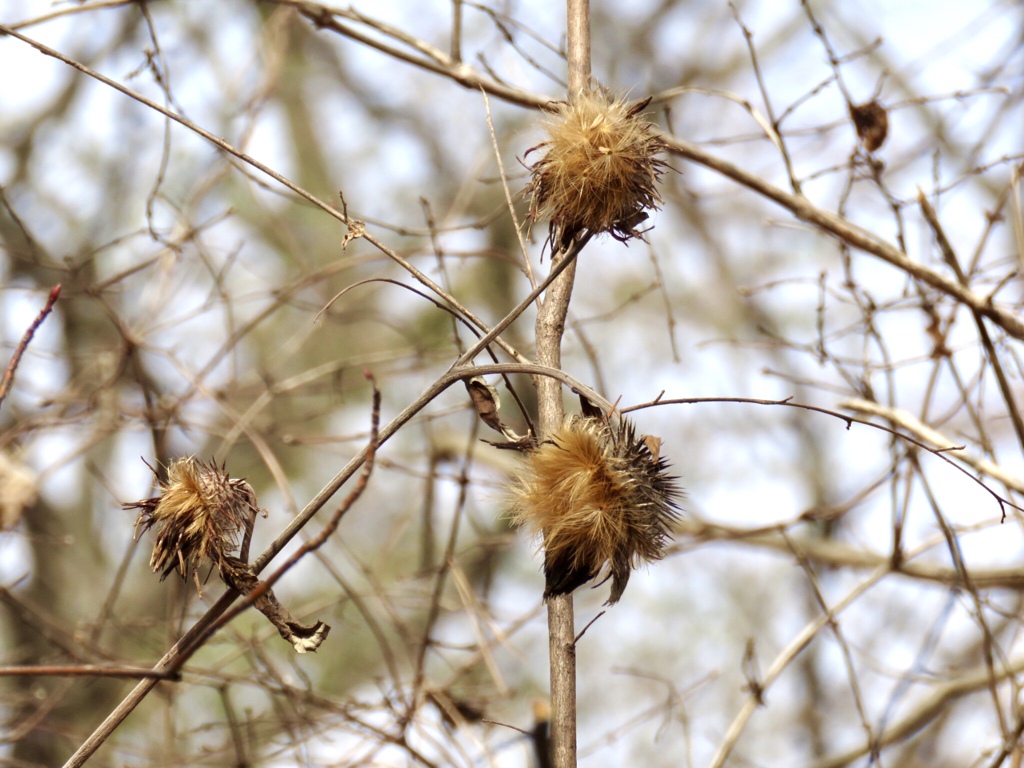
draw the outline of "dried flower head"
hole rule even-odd
[[[256,496],[250,484],[244,480],[230,478],[225,468],[190,457],[175,460],[169,465],[166,481],[161,481],[161,496],[123,505],[129,509],[140,509],[136,524],[136,536],[155,526],[157,535],[150,562],[153,572],[162,571],[161,580],[175,569],[186,580],[190,575],[198,581],[198,569],[207,561],[218,568],[237,546],[238,534],[252,522],[258,510]]]
[[[659,443],[646,437],[637,438],[633,426],[623,418],[614,422],[591,416],[572,416],[554,434],[529,453],[511,483],[511,510],[515,523],[543,536],[545,555],[546,597],[569,593],[597,576],[606,562],[613,582],[608,605],[619,601],[633,567],[663,558],[673,521],[678,518],[678,488],[674,477],[667,476],[667,461],[651,452]]]
[[[600,90],[580,93],[569,102],[558,104],[553,117],[546,124],[547,140],[527,151],[543,149],[545,154],[530,167],[533,178],[527,190],[531,198],[530,219],[550,217],[549,238],[551,246],[558,250],[565,250],[579,234],[585,231],[595,234],[606,232],[623,241],[642,235],[636,228],[647,218],[647,210],[658,208],[662,200],[656,186],[667,165],[656,156],[665,146],[642,113],[649,99],[631,105]]]

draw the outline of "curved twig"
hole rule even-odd
[[[1005,519],[1006,507],[1010,507],[1024,513],[1024,508],[1001,496],[947,455],[951,450],[959,452],[963,448],[933,447],[924,440],[892,428],[825,408],[797,402],[793,402],[791,398],[779,400],[769,400],[746,398],[727,398],[723,397],[701,398],[663,399],[660,395],[655,400],[621,409],[622,414],[651,407],[666,405],[684,405],[717,402],[791,407],[827,415],[845,422],[848,429],[854,424],[870,427],[890,434],[936,456],[975,482],[996,500]]]

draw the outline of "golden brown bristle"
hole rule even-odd
[[[527,455],[511,486],[511,509],[515,523],[544,538],[546,584],[545,598],[569,592],[597,576],[604,564],[608,562],[613,583],[609,604],[617,602],[624,589],[631,569],[643,562],[662,558],[672,522],[678,516],[677,489],[673,478],[667,476],[665,459],[652,457],[648,441],[637,439],[632,426],[622,418],[616,424],[594,417],[571,417],[553,434]]]
[[[166,480],[161,483],[162,495],[123,506],[140,510],[136,524],[137,534],[155,526],[158,530],[150,563],[153,572],[162,571],[161,579],[176,569],[184,579],[195,574],[205,560],[219,567],[224,559],[236,546],[238,534],[258,510],[254,491],[247,481],[230,478],[226,471],[215,464],[188,457],[176,460],[169,465]]]
[[[606,232],[623,241],[642,235],[636,228],[647,218],[647,211],[658,207],[662,201],[656,186],[667,165],[655,156],[664,149],[664,144],[642,113],[647,101],[630,104],[611,97],[602,89],[579,94],[570,102],[557,105],[554,116],[546,123],[547,139],[526,153],[543,148],[544,156],[531,166],[532,180],[528,190],[531,197],[530,217],[534,220],[550,217],[549,236],[553,249],[565,250],[580,233],[586,231],[596,234]]]

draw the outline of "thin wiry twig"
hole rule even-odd
[[[874,428],[891,434],[898,438],[933,454],[971,479],[996,500],[1005,517],[1006,506],[1024,512],[1023,508],[997,493],[946,455],[952,449],[948,447],[934,447],[925,440],[899,432],[898,430],[817,406],[792,401],[790,398],[779,400],[764,400],[749,398],[714,397],[710,398],[664,398],[660,396],[654,400],[647,403],[622,408],[620,412],[625,413],[655,406],[726,402],[789,407],[820,413],[837,418],[846,423],[848,428],[854,424],[858,424]]]
[[[441,50],[388,24],[371,18],[353,9],[330,8],[303,0],[274,0],[277,4],[293,6],[317,27],[338,33],[375,49],[394,59],[449,78],[466,88],[475,90],[483,88],[488,93],[509,102],[536,108],[544,108],[552,99],[525,92],[505,85],[492,78],[487,78],[463,62],[457,62]],[[339,17],[365,25],[400,43],[404,47],[388,44],[339,21]]]
[[[145,668],[115,665],[108,666],[100,665],[13,665],[0,667],[0,677],[27,676],[74,677],[103,677],[137,679],[142,678],[151,678],[159,680],[178,680],[180,676],[176,671],[162,671]]]
[[[801,184],[794,171],[791,157],[781,132],[780,120],[776,119],[772,103],[760,66],[756,48],[753,41],[753,34],[743,21],[734,3],[730,1],[728,5],[733,16],[740,28],[746,42],[752,67],[770,124],[770,131],[769,136],[781,154],[792,189],[795,194],[801,194]]]
[[[109,78],[41,43],[0,24],[0,34],[8,34],[21,40],[47,56],[51,56],[154,110],[189,129],[229,154],[250,165],[339,221],[351,227],[360,224],[349,219],[346,212],[338,210],[276,171],[186,118]],[[397,263],[432,291],[443,298],[471,322],[483,331],[487,331],[487,326],[470,311],[407,260],[361,227],[358,237],[365,240]],[[259,315],[238,331],[225,343],[229,348],[238,338],[257,324],[271,311],[270,307],[266,312]],[[522,356],[512,347],[504,343],[494,335],[488,337],[487,342],[496,341],[514,358]],[[193,386],[218,364],[219,356],[214,355],[208,368],[195,377]]]
[[[241,598],[234,606],[215,621],[207,630],[208,636],[212,636],[219,628],[227,624],[243,612],[262,595],[267,593],[290,569],[308,554],[320,548],[337,529],[343,516],[350,510],[366,489],[373,467],[378,445],[380,414],[381,394],[374,382],[373,387],[370,440],[364,452],[365,456],[360,476],[348,495],[336,509],[330,519],[316,535],[308,539],[269,576],[260,582],[258,587]],[[373,381],[372,376],[368,373],[366,377]]]
[[[678,537],[687,539],[687,543],[675,545],[669,549],[669,553],[689,550],[702,543],[734,542],[778,553],[789,553],[824,567],[857,570],[875,570],[883,567],[906,578],[957,589],[965,587],[958,569],[923,561],[914,560],[914,553],[905,553],[899,562],[894,563],[891,554],[868,551],[836,541],[807,536],[796,537],[786,531],[813,518],[805,513],[798,516],[790,523],[776,524],[754,529],[709,522],[691,515],[675,524]],[[1015,567],[971,568],[971,580],[976,589],[1002,589],[1024,591],[1024,572]],[[926,552],[945,541],[945,537],[940,534],[920,545],[919,551]]]
[[[982,316],[975,308],[970,308],[976,325],[981,343],[994,374],[1006,407],[1020,447],[1024,450],[1024,420],[1017,405],[1016,397],[1011,387]],[[919,190],[918,201],[921,211],[932,230],[944,260],[951,268],[962,286],[968,288],[969,282],[956,254],[946,235],[935,211],[923,191]]]
[[[25,332],[5,370],[3,376],[0,380],[0,405],[1,407],[13,383],[15,374],[24,353],[39,327],[52,310],[60,294],[61,286],[58,284],[51,290],[46,303],[42,309]]]
[[[757,709],[767,690],[790,664],[817,635],[820,631],[834,621],[836,616],[852,604],[865,592],[880,581],[888,573],[888,568],[879,568],[867,579],[853,588],[842,600],[837,601],[831,610],[809,622],[778,655],[766,671],[757,690],[751,690],[729,726],[708,768],[724,768],[748,721]]]

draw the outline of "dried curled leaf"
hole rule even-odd
[[[478,376],[465,380],[465,385],[479,417],[487,426],[503,435],[508,442],[499,443],[485,440],[488,444],[505,449],[521,450],[533,443],[530,435],[520,436],[500,419],[500,400],[496,388],[489,385],[482,377]]]
[[[504,434],[505,428],[499,416],[500,400],[496,389],[490,385],[480,376],[465,380],[465,385],[479,417],[485,424],[495,431]]]
[[[272,590],[263,582],[259,580],[249,565],[236,558],[226,556],[220,564],[220,576],[226,584],[242,594],[258,593],[252,603],[277,629],[280,636],[292,644],[297,653],[315,652],[330,633],[330,626],[321,621],[306,626],[299,622],[279,603]]]
[[[865,104],[850,107],[850,114],[858,135],[868,152],[873,152],[880,148],[888,136],[889,124],[887,110],[874,100]]]

